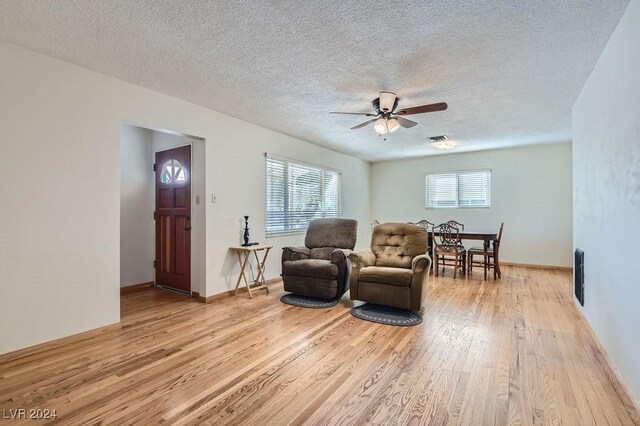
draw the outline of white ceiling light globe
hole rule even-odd
[[[400,126],[398,121],[396,118],[392,118],[387,121],[388,132],[393,132],[397,130]]]
[[[386,120],[384,118],[380,118],[375,122],[374,127],[375,131],[380,134],[384,134],[388,132]]]

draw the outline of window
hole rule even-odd
[[[425,201],[426,208],[486,208],[490,207],[491,185],[491,170],[477,170],[475,171],[466,171],[445,173],[427,174],[425,184]]]
[[[272,156],[267,154],[266,163],[266,235],[301,232],[305,231],[310,221],[315,218],[329,218],[341,216],[341,195],[342,187],[341,172],[317,166],[299,163]]]
[[[164,164],[162,168],[161,177],[161,183],[181,182],[185,182],[186,178],[184,169],[179,161],[174,159],[171,159]]]

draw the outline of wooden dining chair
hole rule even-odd
[[[420,226],[428,230],[429,230],[435,226],[435,224],[423,219],[417,222],[409,222],[409,224]]]
[[[463,231],[464,231],[464,224],[456,221],[457,220],[449,220],[447,223],[452,226],[459,228]]]
[[[457,276],[457,271],[460,267],[462,273],[465,274],[466,262],[466,249],[462,244],[460,238],[460,229],[448,223],[443,223],[432,228],[433,254],[435,262],[435,275],[439,276],[439,265],[441,260],[444,274],[444,266],[454,266],[454,280]]]
[[[427,253],[432,254],[433,246],[433,240],[432,236],[431,231],[435,225],[435,224],[423,219],[417,222],[408,222],[408,224],[410,224],[422,227],[427,230],[428,235],[427,246]]]
[[[501,278],[501,273],[499,261],[499,249],[503,231],[504,223],[502,223],[499,230],[497,238],[487,252],[487,259],[485,263],[484,254],[484,247],[472,247],[467,252],[468,262],[468,266],[467,268],[470,275],[474,266],[482,266],[484,270],[493,270],[494,274],[494,280],[497,278]],[[474,256],[482,258],[482,260],[474,260]]]

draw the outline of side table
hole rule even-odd
[[[237,254],[240,267],[240,271],[234,291],[234,295],[236,294],[242,280],[243,279],[250,297],[251,299],[253,297],[252,290],[264,289],[269,293],[265,278],[265,263],[270,250],[274,246],[268,245],[255,245],[251,246],[238,246],[230,247],[230,250],[235,251]],[[245,270],[252,253],[256,259],[258,271],[254,282],[255,286],[252,288],[249,283],[245,274]],[[262,252],[262,260],[258,257],[258,252]]]

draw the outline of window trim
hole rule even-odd
[[[428,172],[424,173],[424,202],[425,210],[437,210],[460,209],[490,209],[492,204],[491,197],[492,199],[492,193],[491,189],[492,185],[492,168],[483,168],[481,169],[448,170],[433,172]],[[457,200],[458,204],[455,206],[450,206],[430,207],[428,204],[428,178],[429,176],[445,174],[456,174],[457,176],[462,173],[469,173],[472,172],[488,172],[489,180],[489,190],[488,205],[484,206],[463,206],[459,205],[459,188],[457,188]]]
[[[295,159],[266,152],[264,154],[265,180],[264,184],[265,188],[264,211],[264,227],[265,238],[271,238],[284,237],[293,235],[306,234],[308,226],[303,229],[298,229],[277,231],[269,232],[267,226],[268,219],[267,210],[267,205],[268,201],[267,194],[267,163],[268,159],[285,162],[330,172],[334,172],[339,175],[340,185],[338,196],[339,210],[336,217],[342,217],[343,203],[343,174],[341,170]]]

